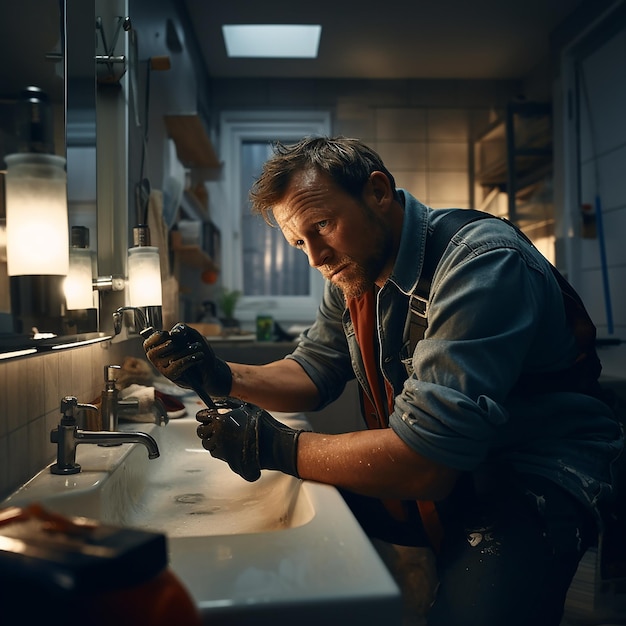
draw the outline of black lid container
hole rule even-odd
[[[54,154],[53,120],[52,109],[47,94],[36,86],[29,86],[22,91],[16,106],[16,115],[18,146],[18,153],[35,153]]]
[[[118,626],[138,623],[161,626],[159,619],[154,619],[154,606],[159,597],[168,599],[169,606],[159,606],[158,615],[174,610],[181,615],[183,625],[196,626],[200,616],[183,586],[168,569],[166,536],[160,533],[108,525],[80,517],[67,517],[45,510],[36,503],[26,508],[11,507],[0,511],[0,587],[3,597],[3,611],[22,619],[15,623],[57,625],[76,623],[92,626],[114,623]]]

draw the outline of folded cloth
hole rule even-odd
[[[155,391],[154,387],[146,386],[134,383],[119,390],[118,396],[120,400],[129,400],[133,399],[138,401],[138,411],[141,413],[146,412],[150,412],[154,403],[155,397]]]

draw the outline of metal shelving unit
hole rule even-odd
[[[533,241],[550,240],[554,235],[554,210],[552,194],[552,116],[550,104],[537,102],[516,102],[508,105],[500,118],[488,126],[476,139],[474,144],[475,180],[484,190],[486,211],[506,217],[521,228]],[[503,193],[506,197],[506,202],[501,201]],[[497,198],[500,202],[488,203]]]

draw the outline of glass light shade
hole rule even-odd
[[[7,271],[9,276],[36,275],[67,275],[69,266],[69,242],[65,158],[48,154],[20,153],[5,156],[7,167],[5,182],[6,186]]]
[[[64,288],[66,299],[66,305],[68,310],[78,310],[95,308],[94,300],[93,279],[92,270],[93,264],[92,253],[89,249],[79,248],[71,248],[69,258],[69,270],[64,283]]]
[[[129,305],[135,307],[162,306],[162,291],[159,254],[157,246],[139,246],[128,249],[128,258],[129,298]]]

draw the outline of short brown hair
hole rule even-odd
[[[254,183],[249,195],[252,206],[252,212],[260,215],[270,224],[272,207],[282,199],[294,175],[311,168],[328,175],[336,184],[353,197],[359,198],[368,179],[373,171],[380,171],[388,177],[396,200],[397,196],[394,178],[385,166],[377,153],[357,139],[341,137],[305,137],[296,144],[288,145],[277,142],[273,145],[274,154],[264,165],[260,176]]]

